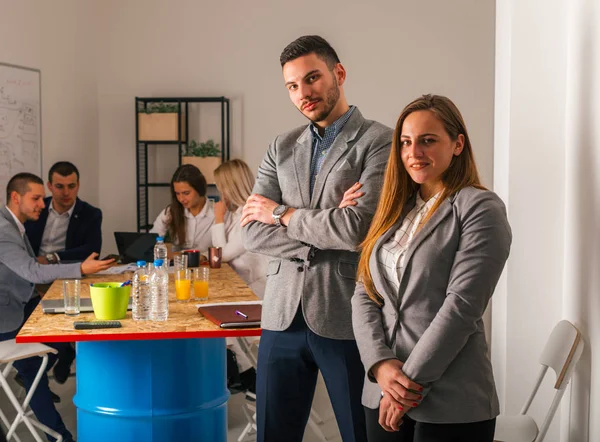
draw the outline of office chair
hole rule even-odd
[[[496,423],[496,428],[494,440],[498,442],[542,442],[546,434],[570,380],[576,365],[581,356],[584,345],[580,331],[568,321],[562,320],[554,328],[539,359],[542,366],[532,391],[521,410],[520,414],[515,416],[498,416]],[[534,398],[549,367],[556,373],[556,381],[554,387],[556,391],[552,402],[547,412],[542,425],[539,429],[535,421],[527,413]]]

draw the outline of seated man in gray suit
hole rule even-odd
[[[361,400],[364,372],[352,330],[351,299],[355,285],[358,256],[357,250],[366,233],[375,210],[391,143],[392,130],[378,123],[365,119],[355,106],[349,106],[344,95],[346,72],[333,48],[320,36],[304,36],[286,46],[280,58],[286,88],[293,103],[311,123],[280,135],[272,142],[260,167],[254,189],[243,210],[242,221],[245,245],[249,251],[270,255],[262,319],[263,333],[259,349],[257,385],[257,413],[258,441],[301,441],[309,415],[319,370],[323,375],[344,442],[366,442],[365,423]],[[364,194],[357,202],[347,202],[358,188],[362,183]]]
[[[80,278],[84,275],[107,269],[114,260],[98,261],[96,252],[92,254],[82,263],[47,265],[39,263],[25,234],[24,223],[28,220],[36,220],[44,206],[44,190],[43,181],[35,175],[28,173],[20,173],[11,178],[7,186],[7,205],[0,210],[0,341],[12,339],[17,335],[22,326],[41,300],[34,289],[35,284],[48,283],[56,279],[67,278]],[[62,435],[65,442],[73,441],[71,433],[67,430],[59,414],[55,408],[49,388],[47,376],[45,372],[31,401],[30,405],[39,421]],[[41,358],[35,357],[18,361],[14,365],[24,382],[26,389],[30,387],[41,364]],[[48,368],[55,362],[55,356],[50,354]],[[58,349],[65,343],[47,344]]]

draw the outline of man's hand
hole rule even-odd
[[[39,256],[35,259],[37,259],[38,263],[48,265],[46,264],[50,264],[49,263],[45,256]]]
[[[253,221],[257,221],[266,224],[275,224],[272,215],[274,210],[279,204],[261,195],[253,194],[247,200],[243,208],[242,213],[241,221],[240,223],[242,227]]]
[[[357,182],[347,190],[344,194],[343,199],[338,208],[342,209],[348,206],[355,206],[358,204],[356,200],[361,197],[366,193],[358,191],[362,187],[361,183]]]
[[[399,428],[402,422],[402,418],[408,409],[406,408],[396,401],[388,394],[384,393],[380,402],[379,411],[379,423],[385,431],[392,432],[399,431]]]
[[[422,399],[421,395],[415,392],[421,392],[423,388],[411,380],[402,372],[403,362],[396,359],[388,359],[375,364],[371,371],[377,382],[384,393],[391,396],[395,401],[399,403],[405,408],[418,406],[418,402]]]
[[[93,252],[87,259],[81,263],[81,271],[82,275],[87,275],[99,272],[107,269],[114,263],[114,259],[101,260],[97,260],[98,253]]]
[[[221,201],[214,203],[213,207],[215,219],[215,224],[219,224],[224,223],[224,221],[225,215],[227,211],[227,207],[225,203],[221,200]]]

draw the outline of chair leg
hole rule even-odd
[[[17,412],[16,416],[6,435],[6,439],[10,440],[13,436],[19,423],[23,422],[27,427],[36,441],[37,442],[43,442],[35,428],[36,427],[57,439],[58,442],[62,442],[62,436],[48,427],[29,417],[29,413],[25,411],[29,405],[30,400],[35,392],[48,363],[48,354],[42,356],[42,362],[37,374],[22,404],[19,402],[7,383],[6,378],[12,367],[12,363],[9,363],[0,377],[0,382],[1,386],[5,391],[9,399]]]
[[[326,436],[323,433],[319,424],[311,417],[310,417],[308,421],[308,424],[316,435],[321,441],[325,442],[328,440]]]
[[[1,420],[4,426],[7,430],[9,429],[11,425],[8,419],[4,413],[0,409],[0,422]],[[16,433],[11,437],[17,442],[22,442]],[[7,441],[9,440],[7,437]]]

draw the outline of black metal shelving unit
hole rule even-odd
[[[182,164],[182,148],[189,140],[189,118],[188,107],[189,103],[213,103],[220,104],[221,110],[221,162],[228,160],[230,156],[230,100],[224,96],[219,97],[135,97],[136,127],[136,164],[137,224],[138,232],[150,230],[152,226],[148,218],[149,188],[158,187],[170,187],[170,182],[148,182],[148,145],[170,145],[177,146],[178,166]],[[177,140],[153,141],[139,141],[139,121],[137,115],[152,103],[160,103],[177,104],[178,113],[178,127]],[[215,185],[209,184],[208,196],[213,197],[217,196]],[[184,133],[182,135],[182,121],[185,121]]]

